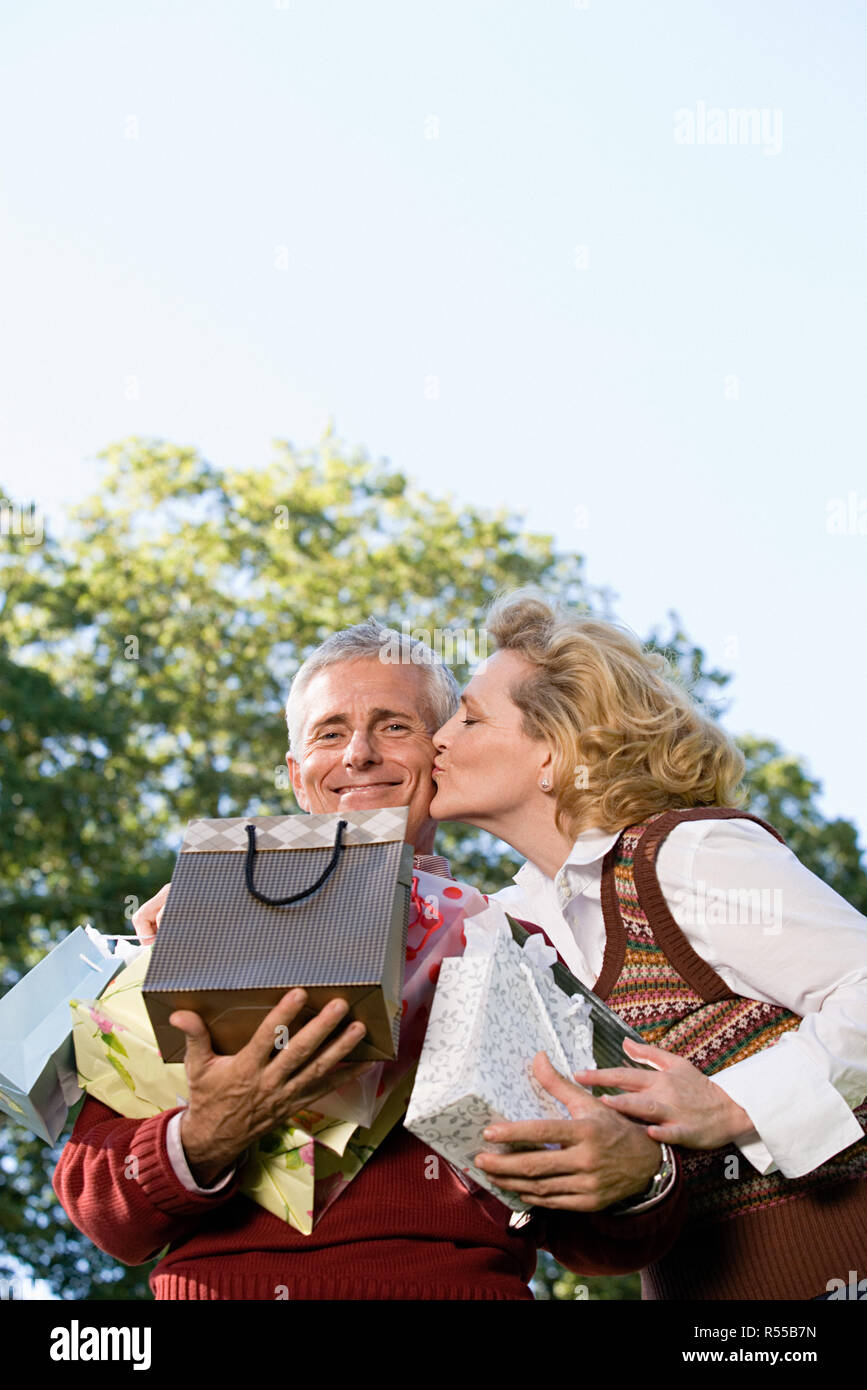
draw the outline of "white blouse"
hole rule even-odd
[[[736,819],[681,822],[663,840],[655,866],[668,907],[692,947],[738,995],[781,1005],[804,1017],[798,1029],[785,1033],[776,1044],[713,1075],[713,1081],[749,1114],[755,1128],[737,1147],[761,1174],[780,1170],[785,1177],[800,1177],[862,1137],[863,1131],[852,1111],[867,1096],[867,919],[809,870],[789,850],[754,821]],[[510,912],[542,927],[574,975],[592,989],[601,971],[606,939],[601,900],[602,859],[619,835],[590,830],[583,832],[553,880],[528,861],[515,876],[515,885],[493,895]]]

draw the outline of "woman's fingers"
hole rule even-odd
[[[693,1135],[687,1127],[672,1120],[666,1123],[649,1125],[646,1126],[646,1132],[650,1138],[657,1142],[688,1147],[704,1147],[695,1142]]]
[[[678,1055],[652,1044],[640,1043],[630,1038],[626,1038],[623,1042],[623,1049],[626,1055],[643,1064],[662,1071],[676,1070],[684,1065],[692,1066]]]
[[[669,1111],[654,1095],[645,1091],[636,1094],[624,1093],[617,1095],[604,1095],[600,1099],[606,1107],[626,1116],[644,1121],[661,1123],[669,1118]]]
[[[132,916],[131,923],[142,944],[147,944],[155,938],[167,899],[171,884],[166,884],[153,897],[142,904]]]
[[[575,1074],[576,1081],[583,1086],[602,1086],[615,1087],[628,1091],[642,1091],[653,1085],[656,1079],[653,1073],[639,1070],[631,1067],[622,1067],[583,1071]]]

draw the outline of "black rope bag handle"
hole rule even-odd
[[[336,867],[341,854],[345,847],[342,841],[343,833],[349,823],[340,819],[337,825],[333,853],[331,860],[317,881],[307,889],[286,898],[271,898],[261,893],[254,887],[253,880],[254,861],[257,852],[256,845],[256,826],[250,823],[245,827],[248,839],[248,844],[245,863],[245,878],[246,886],[251,895],[259,901],[270,906],[286,906],[309,897],[323,885]]]

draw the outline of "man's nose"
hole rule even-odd
[[[355,729],[344,748],[343,755],[343,762],[346,767],[357,767],[381,760],[376,748],[374,741],[367,731],[362,729]]]

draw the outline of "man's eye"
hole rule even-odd
[[[337,738],[339,735],[337,731],[330,731],[322,733],[319,737],[321,742],[322,741],[329,739]]]
[[[398,722],[392,722],[385,727],[391,729],[407,730],[409,726]]]
[[[478,722],[472,719],[465,718],[461,722],[465,725],[472,725]]]

